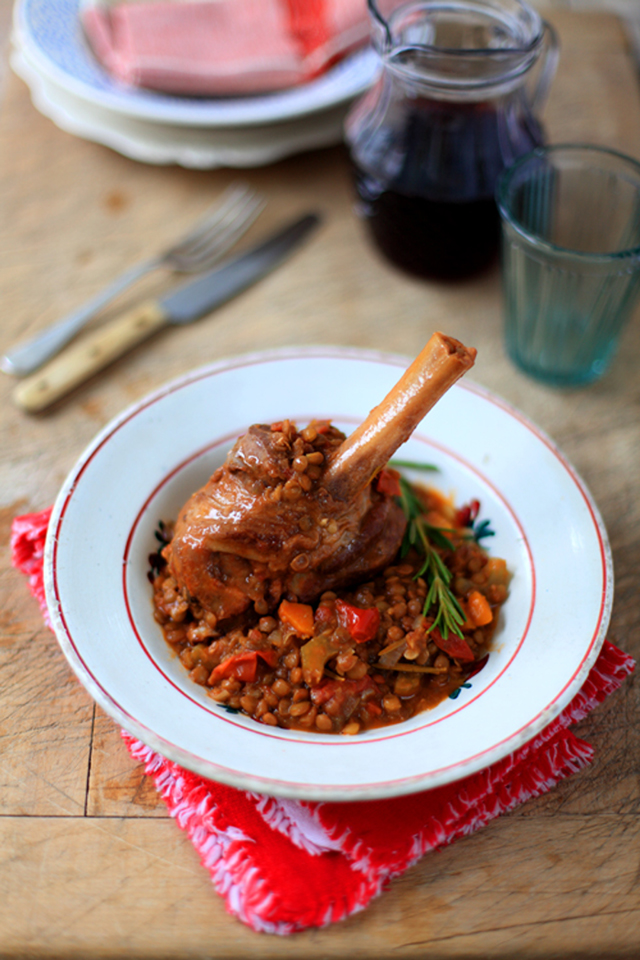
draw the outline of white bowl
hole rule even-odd
[[[160,753],[204,776],[246,789],[287,797],[342,800],[369,799],[413,792],[461,778],[502,758],[538,733],[567,705],[583,683],[605,637],[613,599],[613,575],[607,535],[592,499],[579,476],[547,436],[507,404],[465,378],[436,405],[400,452],[402,458],[436,464],[440,471],[428,480],[462,504],[476,497],[496,534],[488,543],[490,554],[505,558],[513,577],[487,665],[458,695],[404,723],[345,738],[271,728],[225,710],[192,681],[168,647],[153,616],[147,557],[156,547],[154,533],[160,520],[172,520],[187,497],[207,479],[236,439],[251,423],[276,421],[288,416],[302,426],[313,418],[329,418],[348,433],[389,390],[409,361],[405,358],[338,348],[300,348],[239,357],[195,371],[137,403],[105,428],[85,452],[63,486],[53,511],[45,553],[46,596],[58,640],[73,669],[93,697],[120,725]]]

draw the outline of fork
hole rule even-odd
[[[228,251],[252,224],[264,207],[265,200],[245,184],[237,183],[230,185],[194,228],[177,242],[157,255],[129,269],[100,293],[83,306],[34,337],[15,346],[0,360],[0,367],[4,372],[19,376],[23,376],[36,370],[57,353],[79,332],[98,311],[117,295],[143,276],[157,268],[168,267],[180,273],[194,273],[208,269]]]

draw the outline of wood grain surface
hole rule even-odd
[[[96,432],[125,406],[170,379],[210,360],[271,346],[337,343],[416,356],[433,330],[440,329],[479,349],[473,379],[506,398],[536,422],[566,453],[591,490],[609,531],[617,577],[610,638],[636,658],[640,656],[638,581],[640,552],[640,327],[636,314],[609,375],[588,389],[557,393],[524,377],[508,362],[502,346],[500,285],[497,270],[474,282],[445,287],[408,279],[377,257],[354,214],[347,156],[340,146],[299,156],[241,175],[269,197],[269,205],[250,235],[256,237],[295,213],[318,208],[325,218],[321,230],[288,264],[196,325],[163,331],[41,415],[31,417],[11,404],[12,379],[0,376],[0,521],[0,957],[281,958],[601,958],[640,957],[640,684],[634,678],[576,729],[597,751],[590,768],[472,836],[426,858],[391,885],[367,910],[332,928],[282,939],[254,933],[227,914],[196,854],[125,750],[116,727],[75,680],[23,581],[10,565],[8,543],[12,517],[50,505],[68,471]],[[25,84],[9,74],[0,111],[0,351],[79,305],[136,260],[146,257],[184,230],[239,172],[146,166],[63,132],[33,108]],[[555,13],[563,52],[544,118],[551,141],[594,141],[640,157],[640,98],[637,78],[619,22],[610,15]],[[172,286],[172,277],[157,273],[101,315],[102,320]]]

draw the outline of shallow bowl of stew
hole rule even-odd
[[[45,550],[45,581],[48,606],[58,641],[73,670],[92,696],[125,730],[168,758],[206,777],[245,789],[298,799],[355,800],[401,795],[454,781],[493,763],[528,741],[562,711],[584,682],[606,635],[613,595],[613,574],[607,535],[591,495],[569,462],[544,433],[511,406],[468,379],[459,382],[440,400],[397,454],[403,461],[434,466],[427,483],[456,504],[479,501],[481,517],[494,534],[486,542],[488,555],[505,559],[510,574],[508,599],[503,603],[484,668],[431,708],[395,725],[367,728],[353,736],[267,726],[211,698],[207,689],[194,683],[154,617],[148,557],[157,550],[158,523],[171,521],[191,494],[221,465],[234,441],[254,423],[330,421],[348,435],[391,388],[409,361],[403,357],[349,349],[320,347],[291,349],[237,357],[195,371],[148,396],[107,425],[80,458],[56,499]],[[419,471],[407,469],[408,480],[425,482]]]

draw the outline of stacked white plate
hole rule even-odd
[[[336,144],[342,140],[343,120],[353,100],[367,89],[376,74],[377,59],[370,47],[349,56],[316,80],[286,91],[253,97],[221,98],[178,97],[125,86],[111,78],[95,58],[83,33],[79,16],[81,0],[18,0],[15,8],[11,60],[12,69],[28,84],[35,107],[66,132],[107,146],[135,160],[158,164],[177,164],[189,168],[248,167],[262,165],[305,150]]]

